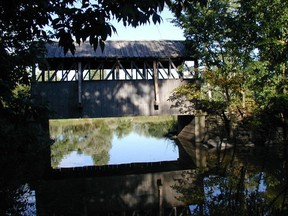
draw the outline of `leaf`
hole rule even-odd
[[[64,53],[65,56],[68,53],[69,49],[74,56],[76,49],[76,48],[73,42],[72,35],[71,37],[71,32],[65,32],[65,30],[63,29],[61,29],[58,34],[59,42],[58,41],[58,46],[63,47]]]
[[[75,45],[72,43],[70,44],[70,48],[69,48],[73,56],[75,55],[76,49]]]
[[[104,52],[105,44],[105,42],[101,39],[100,38],[100,43],[101,51]]]
[[[98,38],[97,37],[95,38],[94,36],[90,36],[90,41],[89,39],[90,45],[92,45],[95,52],[98,46]]]
[[[114,34],[115,32],[117,35],[117,31],[116,28],[112,25],[110,25],[111,28]]]
[[[157,24],[158,21],[159,25],[162,20],[161,16],[159,15],[155,12],[154,14],[153,12],[152,19],[153,23],[156,24]]]
[[[165,1],[161,0],[162,1],[158,1],[158,5],[159,11],[163,11],[165,5]]]
[[[89,7],[89,0],[82,0],[82,4],[81,8],[85,8]]]
[[[111,30],[111,26],[107,24],[105,27],[106,27],[107,36],[108,34],[111,38],[112,31]]]
[[[78,36],[76,36],[76,40],[77,44],[81,45],[80,44],[81,42],[81,38]]]
[[[104,42],[107,38],[108,36],[106,29],[106,27],[104,31],[104,29],[100,32],[102,32],[101,37],[101,38]]]

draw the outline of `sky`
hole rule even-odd
[[[132,163],[139,162],[147,162],[170,161],[176,161],[179,157],[179,151],[175,144],[172,140],[164,138],[158,138],[140,135],[134,131],[126,135],[121,138],[117,137],[114,133],[112,141],[112,146],[109,150],[109,161],[107,165],[118,164]],[[70,167],[93,166],[94,164],[92,156],[84,153],[79,153],[76,151],[72,151],[63,157],[61,161],[58,166],[58,168]]]
[[[117,20],[112,20],[110,23],[116,28],[117,32],[117,34],[112,34],[112,36],[107,38],[107,40],[185,40],[185,38],[183,34],[183,31],[178,27],[171,23],[171,20],[175,18],[174,17],[167,7],[164,7],[164,10],[159,14],[162,18],[162,22],[159,24],[155,24],[151,21],[150,23],[136,27],[136,28],[129,26],[125,27],[121,21],[117,23]],[[46,27],[46,30],[52,30],[48,27]],[[79,4],[77,7],[81,7]]]
[[[162,19],[163,19],[161,23],[156,25],[152,22],[149,24],[143,25],[136,28],[130,27],[126,27],[121,23],[123,22],[118,23],[116,20],[111,22],[112,26],[113,24],[117,31],[117,34],[113,34],[112,37],[108,38],[108,40],[185,40],[184,36],[183,35],[183,31],[178,27],[174,26],[170,21],[174,18],[171,12],[166,8],[165,7],[163,11],[161,14]]]

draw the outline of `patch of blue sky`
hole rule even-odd
[[[174,18],[173,14],[169,11],[169,9],[165,7],[163,11],[161,13],[162,21],[160,24],[156,24],[152,23],[139,26],[135,28],[130,26],[125,27],[121,21],[117,22],[116,20],[112,20],[111,24],[116,28],[117,32],[117,34],[112,34],[111,38],[108,38],[108,40],[185,40],[182,29],[176,26],[171,22]]]
[[[129,134],[129,136],[124,137],[118,141],[118,138],[114,136],[113,141],[113,146],[109,152],[110,158],[109,164],[118,164],[138,162],[147,162],[168,161],[177,160],[179,156],[178,148],[175,145],[172,140],[164,138],[161,139],[153,137],[144,137],[134,132]]]
[[[64,157],[59,164],[58,167],[64,168],[71,167],[76,167],[89,166],[93,166],[94,164],[92,157],[90,155],[80,154],[76,151],[73,151]]]

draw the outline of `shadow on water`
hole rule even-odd
[[[1,171],[0,180],[0,215],[18,216],[19,215],[36,215],[35,196],[35,191],[34,193],[35,186],[39,179],[41,179],[44,173],[50,166],[50,157],[49,159],[51,141],[47,132],[44,128],[47,128],[47,124],[40,125],[38,122],[32,120],[28,122],[24,121],[18,122],[14,120],[11,124],[8,118],[0,118],[0,135],[1,139],[0,144],[0,167]]]
[[[192,215],[287,215],[287,188],[286,149],[281,149],[280,145],[275,152],[275,148],[264,147],[258,148],[236,148],[221,152],[207,151],[207,167],[198,168],[192,171],[184,172],[182,177],[176,180],[175,185],[171,186],[181,194],[178,199],[188,204]]]
[[[90,130],[95,123],[86,122],[86,126],[54,127],[50,132],[53,139],[58,140],[67,147],[52,145],[52,164],[54,168],[45,174],[43,179],[39,177],[47,165],[34,162],[35,171],[30,171],[33,166],[21,164],[19,155],[8,163],[6,179],[10,186],[4,190],[1,183],[1,194],[5,193],[14,196],[15,202],[25,198],[25,193],[34,188],[37,205],[37,215],[43,216],[58,215],[208,215],[287,215],[288,194],[287,187],[287,149],[282,145],[270,147],[250,147],[234,146],[233,148],[221,150],[204,148],[201,143],[195,144],[183,139],[175,140],[179,155],[178,159],[172,161],[107,165],[109,150],[112,145],[112,133],[121,138],[125,137],[134,127],[139,133],[151,136],[157,134],[158,138],[167,132],[160,122],[158,128],[152,122],[145,126],[137,124],[136,128],[130,121],[122,121],[114,124],[110,123],[106,126],[101,124]],[[91,155],[95,164],[93,166],[74,168],[57,168],[64,155],[76,149],[79,152],[84,152]],[[98,140],[97,136],[103,137],[104,141]],[[38,157],[43,159],[44,155],[39,153]],[[35,212],[31,212],[25,215],[35,215]],[[33,179],[30,174],[37,174]],[[99,166],[102,155],[104,159]],[[97,147],[93,146],[94,143],[99,143]],[[13,215],[24,215],[26,214],[9,214]],[[19,209],[23,205],[18,205]]]
[[[50,128],[51,137],[57,140],[52,147],[52,162],[54,169],[52,169],[36,190],[38,215],[86,215],[104,215],[115,214],[138,215],[142,213],[153,215],[165,214],[180,211],[187,211],[187,207],[180,201],[176,199],[176,195],[172,187],[175,178],[180,178],[183,170],[195,168],[193,161],[174,141],[164,137],[176,122],[174,120],[164,121],[139,123],[134,119],[107,123],[100,120],[96,122],[86,122],[86,124],[80,126],[56,127]],[[121,140],[132,131],[144,137],[152,138],[169,142],[174,143],[174,148],[179,148],[177,157],[172,160],[161,161],[161,158],[154,162],[147,161],[139,162],[132,161],[127,164],[114,164],[108,165],[107,161],[103,164],[96,164],[99,153],[104,151],[103,155],[110,156],[109,151],[112,146],[112,133]],[[61,160],[70,152],[76,150],[84,153],[92,155],[94,162],[93,166],[88,166],[64,168],[58,168]],[[140,139],[133,143],[141,148]],[[106,138],[100,141],[99,135]],[[128,154],[124,151],[122,158]],[[104,127],[106,134],[102,131]],[[94,146],[94,148],[89,148],[89,146]]]

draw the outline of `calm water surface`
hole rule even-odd
[[[287,167],[288,153],[286,143],[272,146],[264,146],[246,147],[237,145],[228,150],[206,149],[200,144],[183,142],[183,140],[171,140],[164,137],[173,128],[174,120],[165,121],[145,121],[132,118],[128,119],[85,120],[69,122],[54,121],[50,123],[50,135],[55,142],[51,147],[51,164],[53,168],[66,167],[118,164],[139,162],[176,161],[184,155],[191,157],[195,164],[190,160],[193,168],[177,169],[151,172],[150,171],[126,175],[121,174],[93,177],[80,175],[74,178],[60,177],[62,178],[53,177],[42,179],[36,184],[31,184],[32,194],[27,183],[16,191],[15,201],[21,201],[21,206],[28,205],[27,215],[61,215],[118,215],[124,213],[128,215],[141,215],[140,212],[150,215],[159,215],[160,204],[165,215],[175,215],[175,208],[180,215],[223,215],[223,211],[227,215],[288,215],[288,171]],[[21,191],[25,194],[19,200],[19,195]],[[37,210],[35,203],[37,199]]]
[[[120,138],[113,134],[112,146],[109,152],[109,160],[107,165],[128,163],[137,162],[151,162],[177,160],[179,155],[178,148],[176,148],[174,141],[166,138],[156,138],[138,134],[133,131],[121,138]],[[58,166],[58,168],[71,167],[91,166],[95,165],[92,156],[87,154],[75,151],[72,151],[63,157]],[[97,143],[94,144],[97,145]]]
[[[106,165],[132,163],[143,162],[174,161],[178,159],[179,155],[178,149],[174,140],[169,139],[164,136],[172,129],[173,123],[171,120],[158,123],[146,123],[134,122],[130,120],[121,120],[117,120],[111,124],[107,121],[101,120],[94,122],[86,123],[78,125],[71,125],[51,124],[50,129],[51,136],[55,141],[51,149],[52,165],[54,168],[75,167],[99,165]]]

